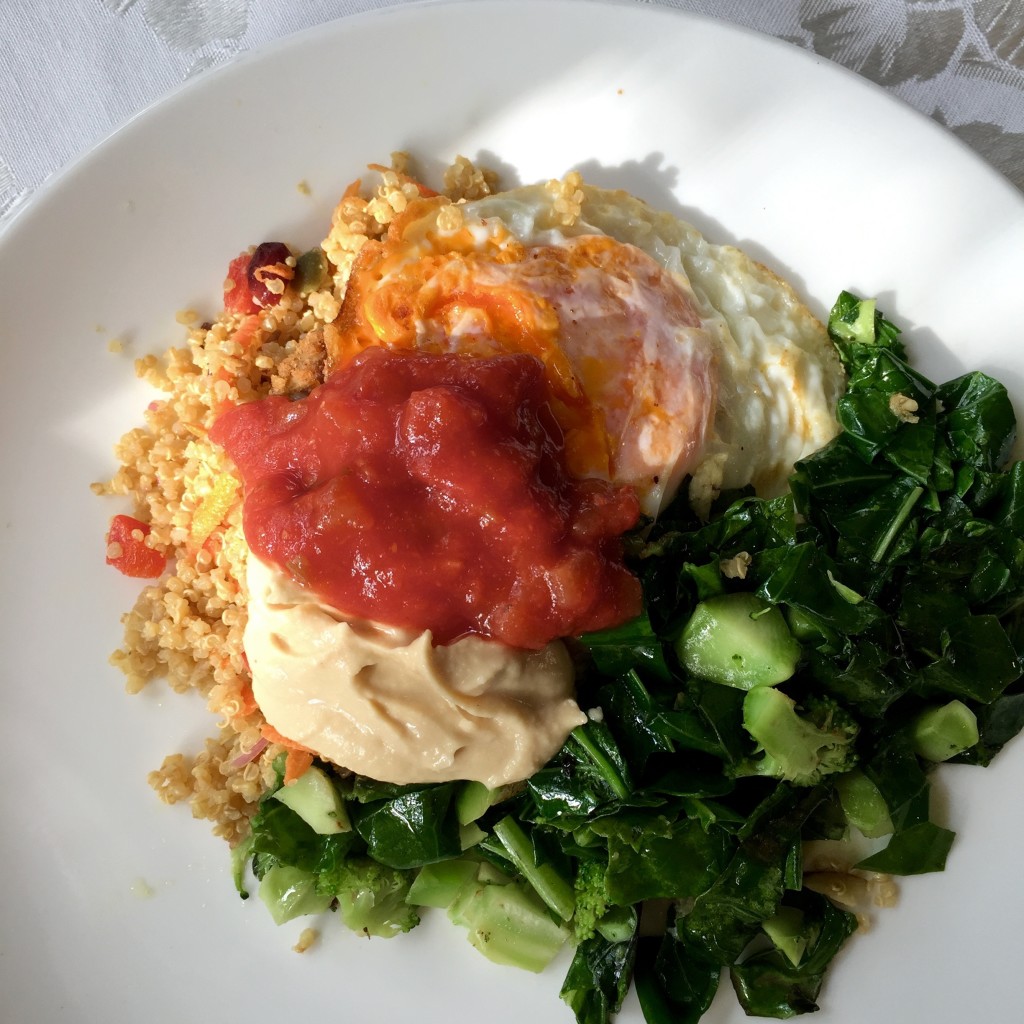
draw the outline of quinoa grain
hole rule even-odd
[[[274,779],[273,761],[283,748],[271,742],[254,758],[247,755],[261,740],[265,721],[251,700],[251,683],[242,643],[246,619],[245,569],[247,553],[242,527],[240,487],[218,526],[198,544],[193,540],[194,517],[219,477],[234,472],[229,460],[207,437],[213,421],[225,405],[308,389],[323,379],[323,335],[339,314],[352,265],[363,244],[383,236],[392,220],[422,194],[405,153],[395,153],[390,167],[373,166],[381,180],[370,196],[361,195],[358,181],[349,187],[333,212],[330,230],[322,245],[331,267],[323,288],[303,298],[283,279],[269,278],[265,284],[282,300],[253,318],[224,312],[211,321],[192,309],[180,310],[175,320],[188,331],[185,344],[135,360],[136,374],[165,396],[149,403],[143,425],[126,433],[114,448],[119,467],[109,481],[91,484],[92,493],[127,498],[136,517],[151,526],[146,543],[171,555],[165,576],[141,589],[133,608],[122,617],[123,643],[109,661],[123,673],[127,692],[136,694],[162,677],[175,693],[199,692],[219,722],[218,731],[196,754],[172,753],[147,778],[164,803],[188,803],[194,816],[212,821],[213,831],[233,845],[244,838],[259,800]],[[455,201],[487,194],[495,185],[494,176],[460,157],[445,176],[446,194]],[[318,937],[307,929],[296,948],[307,949]],[[120,544],[108,544],[107,557],[121,556]],[[573,189],[566,184],[566,211],[571,207]],[[462,221],[453,205],[452,222]],[[223,288],[236,287],[229,278]]]

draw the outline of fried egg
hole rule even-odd
[[[543,364],[569,468],[579,476],[595,476],[634,488],[645,513],[656,517],[687,479],[691,506],[705,516],[719,490],[751,485],[764,497],[783,492],[794,462],[829,441],[838,430],[833,411],[845,381],[826,331],[785,282],[735,248],[711,244],[693,227],[622,192],[590,188],[574,176],[456,204],[441,196],[412,198],[381,240],[367,240],[338,278],[345,291],[339,315],[323,334],[328,376],[370,345],[484,355],[526,351]],[[523,653],[477,638],[456,642],[440,661],[428,635],[395,639],[389,628],[366,622],[353,629],[301,588],[285,602],[275,597],[283,578],[251,558],[249,620],[245,637],[256,697],[270,724],[322,755],[365,775],[408,782],[471,777],[492,785],[521,780],[544,764],[584,716],[571,697],[571,664],[558,640],[542,654],[551,673],[542,680],[535,665],[514,661]],[[523,756],[509,757],[494,736],[502,736]],[[344,251],[344,238],[327,238],[326,251]],[[390,737],[385,745],[364,743],[366,737]]]
[[[485,354],[525,350],[542,361],[555,396],[555,414],[563,430],[569,467],[580,476],[599,476],[634,487],[647,514],[657,516],[689,476],[691,504],[704,514],[720,489],[751,485],[764,497],[783,492],[794,462],[826,443],[838,431],[833,410],[843,387],[843,372],[825,331],[787,283],[734,247],[710,244],[692,225],[654,210],[628,193],[589,187],[572,174],[564,181],[530,186],[455,205],[442,196],[415,200],[392,224],[385,240],[368,242],[356,258],[328,353],[330,367],[338,367],[369,344]]]

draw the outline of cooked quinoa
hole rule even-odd
[[[109,482],[92,486],[96,494],[128,497],[135,517],[151,527],[145,543],[169,558],[165,575],[143,589],[133,609],[123,617],[124,643],[110,659],[125,675],[127,691],[135,694],[160,677],[176,692],[199,690],[218,719],[218,731],[198,754],[172,753],[149,776],[150,785],[167,804],[189,801],[194,817],[211,820],[214,832],[234,844],[245,836],[257,803],[274,776],[273,761],[284,748],[263,738],[264,720],[254,702],[242,642],[246,618],[245,570],[247,550],[241,527],[241,491],[229,461],[207,436],[217,414],[229,404],[307,391],[322,380],[326,336],[339,312],[354,259],[367,240],[382,238],[392,220],[421,194],[405,154],[395,153],[389,167],[370,165],[378,180],[370,192],[354,181],[337,205],[322,248],[328,259],[328,277],[306,295],[282,283],[280,302],[249,316],[225,312],[203,323],[195,310],[182,311],[175,319],[187,329],[187,344],[136,360],[136,373],[164,394],[146,409],[144,425],[127,433],[114,448],[120,467]],[[460,156],[444,175],[444,192],[454,203],[488,194],[496,187],[495,176]],[[578,176],[551,185],[563,199],[567,217],[578,210]]]

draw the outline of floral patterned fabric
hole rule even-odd
[[[3,0],[4,31],[0,44],[0,218],[21,204],[49,175],[80,155],[124,121],[195,74],[278,37],[342,16],[391,5],[401,0],[110,0]],[[1024,0],[635,0],[717,17],[781,38],[852,69],[943,124],[1024,190]]]
[[[803,46],[866,77],[951,130],[1024,191],[1024,0],[769,0],[663,0],[667,5],[731,20]]]

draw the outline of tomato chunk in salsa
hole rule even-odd
[[[615,625],[640,613],[640,585],[622,562],[621,534],[636,523],[640,510],[633,490],[596,479],[577,480],[566,470],[562,434],[549,408],[550,395],[541,363],[529,354],[480,357],[373,349],[366,350],[303,399],[272,397],[232,408],[216,421],[210,435],[235,460],[245,485],[243,521],[247,542],[258,557],[279,567],[347,617],[431,632],[440,644],[472,632],[516,647],[538,649],[554,638]]]

